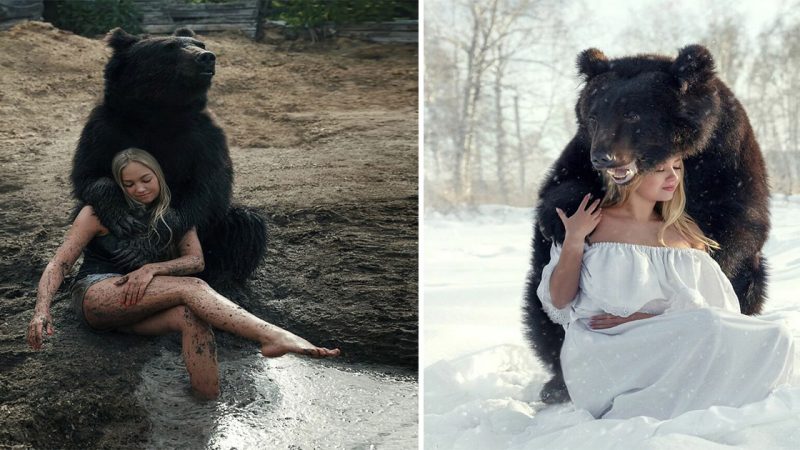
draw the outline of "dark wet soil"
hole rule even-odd
[[[262,317],[322,345],[342,347],[342,361],[389,364],[417,372],[417,47],[339,41],[323,46],[277,46],[255,43],[234,34],[202,36],[209,48],[217,53],[219,67],[210,95],[210,106],[228,135],[235,172],[234,201],[259,209],[268,220],[270,242],[266,261],[245,289],[224,288],[223,292]],[[0,283],[0,447],[46,448],[141,447],[150,428],[145,409],[132,398],[143,367],[171,337],[147,338],[114,333],[98,335],[79,327],[63,287],[51,308],[57,332],[39,353],[28,349],[23,336],[32,314],[39,275],[65,236],[71,204],[69,176],[72,153],[86,117],[102,92],[102,67],[110,53],[99,39],[85,39],[33,21],[0,33]],[[221,351],[245,348],[252,344],[218,333]]]

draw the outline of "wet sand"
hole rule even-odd
[[[300,43],[258,44],[234,33],[200,36],[219,59],[208,105],[227,134],[235,171],[234,202],[257,208],[268,219],[269,245],[266,260],[246,288],[222,291],[249,310],[320,345],[342,347],[344,362],[389,364],[416,373],[417,356],[417,46],[368,44],[341,40],[321,46]],[[80,328],[71,311],[64,286],[51,307],[57,333],[38,354],[28,349],[23,338],[34,307],[38,277],[66,233],[72,200],[69,175],[72,153],[85,120],[102,93],[102,70],[110,52],[101,40],[80,37],[33,21],[0,33],[0,315],[0,447],[14,445],[42,448],[141,445],[151,425],[133,394],[140,381],[140,368],[159,352],[165,338],[146,338],[117,334],[97,335]],[[253,344],[218,333],[221,351],[248,348]]]

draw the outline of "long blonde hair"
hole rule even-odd
[[[149,235],[154,234],[160,238],[157,229],[158,222],[161,221],[166,227],[170,234],[165,244],[165,248],[172,242],[172,231],[164,218],[166,212],[169,208],[171,199],[171,193],[166,183],[163,171],[157,160],[149,153],[142,149],[131,147],[116,154],[112,161],[112,172],[115,180],[122,190],[128,204],[131,208],[144,209],[146,206],[128,194],[122,181],[122,170],[131,162],[136,162],[145,166],[154,173],[159,185],[159,194],[149,207],[151,211],[149,225]]]
[[[675,192],[671,200],[656,202],[655,210],[664,222],[660,228],[657,237],[660,244],[666,247],[663,235],[670,226],[675,225],[676,230],[693,245],[702,244],[707,252],[721,248],[718,242],[694,231],[693,225],[699,229],[696,223],[685,210],[686,202],[686,197],[684,185],[685,169],[680,172]],[[606,190],[600,206],[605,207],[624,204],[643,181],[644,176],[641,172],[636,174],[631,182],[625,185],[617,185],[609,174],[603,171],[603,177],[606,183]]]

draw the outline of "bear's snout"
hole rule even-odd
[[[204,73],[209,73],[213,75],[215,66],[216,57],[214,53],[209,51],[205,51],[196,56],[195,60],[201,67]]]
[[[593,166],[597,169],[601,169],[610,167],[614,167],[616,164],[616,157],[608,152],[592,152],[591,161]]]

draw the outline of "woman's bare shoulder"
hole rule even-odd
[[[110,231],[104,226],[103,226],[99,218],[91,205],[85,205],[79,212],[72,226],[76,226],[89,229],[95,231],[100,234],[106,234]]]
[[[694,221],[689,221],[691,222],[686,223],[690,230],[700,236],[705,237],[705,235],[702,230]]]
[[[670,226],[673,235],[678,239],[684,241],[684,243],[692,248],[702,250],[706,250],[706,245],[702,242],[699,241],[695,242],[691,242],[688,237],[684,236],[678,230],[674,224]],[[699,236],[705,238],[705,234],[703,232],[696,223],[692,222],[685,222],[686,226],[694,235]]]
[[[619,240],[620,236],[615,232],[624,226],[624,222],[615,212],[607,213],[605,209],[603,211],[603,216],[593,231],[588,235],[589,242],[602,242]]]
[[[691,221],[687,224],[689,228],[689,229],[698,236],[705,238],[706,237],[704,233],[700,227],[695,223],[695,222]],[[705,246],[706,245],[701,242],[694,245],[695,249],[696,248],[705,250]]]

